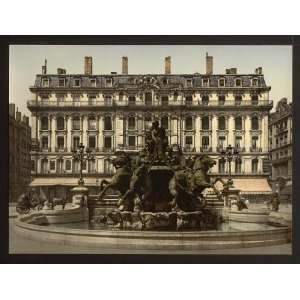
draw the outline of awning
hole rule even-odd
[[[70,177],[58,177],[54,178],[44,177],[38,177],[34,179],[33,180],[29,186],[33,187],[48,186],[74,186],[78,185],[78,178]],[[83,178],[85,186],[97,186],[96,181],[97,177],[85,177]],[[103,177],[99,178],[100,183],[102,179],[111,180],[111,178],[101,178]]]
[[[268,183],[267,179],[263,178],[256,179],[250,178],[245,178],[243,179],[233,179],[233,183],[234,187],[241,190],[241,192],[272,192],[272,190]]]

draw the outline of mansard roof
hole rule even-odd
[[[112,88],[120,88],[118,89],[127,88],[138,88],[142,85],[152,85],[158,88],[182,88],[189,87],[187,80],[191,80],[192,89],[193,88],[207,87],[203,85],[202,79],[207,78],[209,79],[209,87],[219,87],[219,79],[224,78],[225,80],[225,88],[235,87],[235,79],[242,79],[242,87],[252,87],[251,79],[257,78],[258,82],[256,88],[270,88],[266,84],[263,74],[218,74],[208,75],[195,73],[197,74],[174,74],[170,75],[160,74],[132,74],[128,75],[114,74],[92,75],[74,74],[65,74],[61,75],[55,74],[36,75],[35,83],[33,88],[42,88],[42,79],[45,78],[49,79],[49,88],[59,88],[59,78],[66,78],[65,88],[73,88],[75,84],[75,79],[80,79],[80,88],[90,88],[95,87],[90,80],[96,78],[96,88],[106,88],[106,78],[112,78]]]

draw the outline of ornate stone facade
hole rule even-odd
[[[291,194],[292,170],[292,103],[288,103],[288,99],[284,98],[278,102],[276,107],[276,111],[270,114],[269,129],[269,145],[270,155],[272,163],[272,180],[274,184],[274,190],[281,190],[288,182],[289,188],[284,190],[289,190],[287,194]],[[275,185],[278,183],[281,185],[281,188]],[[279,182],[281,178],[283,182]]]
[[[32,153],[33,175],[38,176],[42,174],[49,176],[61,174],[71,176],[78,172],[78,167],[72,159],[72,150],[81,142],[95,152],[95,160],[88,163],[84,173],[108,175],[114,171],[111,163],[106,159],[119,149],[134,154],[145,145],[145,134],[154,120],[158,120],[166,130],[170,146],[174,144],[181,145],[187,157],[196,152],[205,152],[218,162],[212,170],[212,175],[227,173],[226,167],[219,161],[221,148],[230,145],[240,148],[241,160],[232,166],[233,176],[257,176],[264,177],[268,175],[264,166],[268,159],[268,116],[273,104],[269,97],[270,88],[266,84],[260,67],[253,74],[237,74],[236,69],[227,69],[225,74],[160,74],[138,75],[124,74],[90,75],[68,74],[46,74],[36,75],[35,84],[29,88],[36,98],[27,102],[32,115],[32,137],[36,143],[36,149]]]
[[[11,103],[9,105],[9,202],[16,202],[18,198],[24,191],[30,182],[31,175],[30,166],[31,161],[30,158],[31,136],[31,128],[29,125],[29,118],[25,116],[21,117],[21,112],[15,112],[15,104]]]

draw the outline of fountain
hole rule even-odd
[[[205,208],[205,200],[202,194],[204,189],[213,186],[209,183],[208,170],[216,163],[206,155],[198,155],[186,161],[179,146],[175,149],[169,146],[165,131],[162,127],[159,127],[158,122],[154,122],[150,131],[146,137],[146,146],[134,161],[124,152],[119,153],[112,162],[117,171],[111,182],[102,181],[100,194],[98,199],[94,199],[88,205],[94,205],[96,200],[100,204],[109,187],[119,191],[120,197],[117,209],[108,213],[104,212],[96,216],[94,209],[90,216],[90,224],[100,223],[122,229],[157,230],[200,230],[215,229],[223,221],[222,216],[212,209]]]
[[[99,195],[89,195],[81,176],[78,186],[73,189],[73,200],[72,207],[61,210],[31,212],[27,215],[19,217],[16,223],[16,230],[25,237],[74,245],[97,246],[101,248],[138,249],[154,250],[159,249],[181,250],[204,249],[218,249],[261,246],[288,243],[291,239],[291,225],[287,216],[266,211],[254,211],[248,210],[240,196],[239,190],[235,189],[230,181],[225,182],[219,179],[212,181],[208,173],[216,162],[208,156],[200,153],[186,160],[179,146],[172,147],[168,145],[168,141],[164,129],[154,122],[151,129],[145,136],[145,146],[134,159],[124,152],[116,153],[116,158],[110,160],[117,170],[111,181],[101,180]],[[108,190],[118,191],[119,195],[117,201],[107,199]],[[223,182],[223,192],[216,191],[215,184],[217,180]]]

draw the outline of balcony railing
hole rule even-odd
[[[262,152],[262,148],[256,147],[250,147],[250,152]]]
[[[158,100],[152,101],[151,103],[147,102],[137,102],[133,105],[126,100],[124,101],[107,100],[103,101],[94,101],[92,102],[87,100],[81,101],[40,101],[30,100],[26,102],[28,107],[76,107],[109,107],[116,106],[141,107],[145,106],[149,107],[154,106],[170,107],[175,106],[202,107],[211,106],[215,107],[222,106],[273,106],[273,100],[260,100],[254,102],[250,100],[245,100],[238,102],[234,100],[226,100],[220,104],[220,101],[216,100],[204,101],[195,101],[191,102],[179,101],[170,101],[166,102]]]

